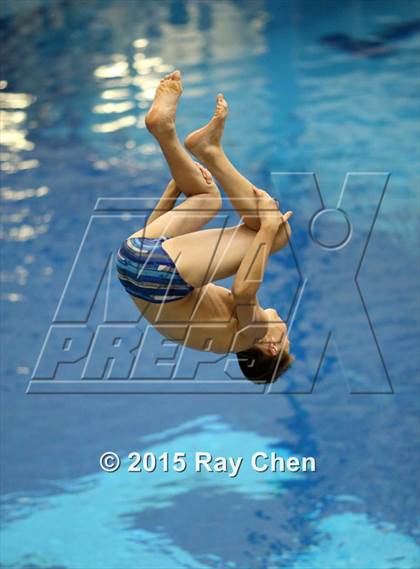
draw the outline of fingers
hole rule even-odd
[[[204,178],[207,183],[210,184],[212,183],[213,179],[211,173],[206,169],[204,168],[201,170]]]
[[[206,182],[206,183],[211,184],[213,180],[211,173],[204,167],[199,163],[198,162],[194,162],[194,163],[198,168],[201,172]]]
[[[293,216],[293,211],[289,210],[284,214],[281,213],[276,202],[266,191],[259,189],[254,186],[251,186],[257,199],[257,204],[260,199],[266,202],[266,205],[275,206],[268,209],[275,209],[281,216],[281,223],[285,223]]]
[[[207,183],[211,183],[212,181],[212,176],[210,172],[205,168],[200,165],[200,167],[199,168],[204,178]]]

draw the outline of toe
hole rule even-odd
[[[228,107],[226,102],[222,94],[221,93],[217,95],[216,100],[216,109],[215,113],[217,117],[222,118],[226,116]]]
[[[226,101],[222,93],[219,93],[216,98],[217,104],[217,108],[223,109],[223,110],[227,109],[228,106]]]

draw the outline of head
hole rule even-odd
[[[265,312],[269,319],[268,329],[264,337],[258,340],[251,348],[237,353],[238,361],[241,370],[246,378],[258,384],[275,382],[291,365],[294,359],[290,352],[290,343],[287,336],[287,327],[278,314],[275,309],[266,309]]]

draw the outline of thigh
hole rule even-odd
[[[189,197],[182,203],[170,211],[165,213],[144,228],[136,232],[133,236],[143,236],[151,238],[158,238],[162,236],[175,237],[198,231],[212,219],[220,209],[220,198],[219,194],[215,195],[201,194]]]
[[[163,246],[174,261],[181,276],[190,284],[196,287],[234,275],[255,237],[257,233],[242,223],[236,226],[224,228],[203,230],[173,238],[165,242]],[[285,246],[288,239],[279,232],[271,250],[271,254]]]

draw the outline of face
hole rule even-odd
[[[269,320],[267,334],[257,342],[256,346],[269,356],[276,356],[283,350],[289,354],[290,348],[290,343],[287,334],[287,327],[285,323],[281,318],[275,309],[268,308],[264,311]]]

